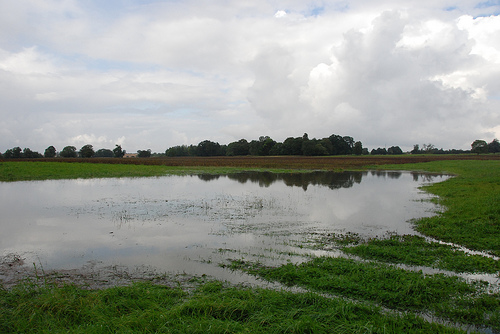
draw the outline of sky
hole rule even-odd
[[[482,139],[488,142],[500,137],[500,0],[351,0],[330,1],[322,0],[79,0],[0,0],[0,152],[18,146],[42,153],[51,144],[59,151],[68,146],[112,149],[118,144],[129,153],[148,149],[160,153],[173,146],[197,144],[204,140],[227,144],[242,139],[253,140],[266,135],[279,142],[308,133],[309,138],[323,138],[334,134],[352,137],[369,149],[397,146],[410,151],[415,144],[431,144],[438,148],[469,149],[473,140]]]

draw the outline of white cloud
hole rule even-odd
[[[178,144],[196,144],[204,138],[226,143],[243,138],[251,140],[267,134],[279,141],[307,132],[312,137],[328,136],[333,133],[352,136],[367,146],[400,145],[405,147],[430,142],[443,148],[467,148],[474,139],[499,137],[500,71],[500,18],[496,6],[479,6],[473,1],[423,0],[416,9],[411,2],[393,0],[326,3],[322,1],[241,1],[234,3],[219,1],[134,1],[20,0],[0,3],[0,113],[3,139],[0,151],[19,145],[42,151],[49,145],[60,147],[88,142],[96,147],[121,143],[127,151],[149,148],[157,152]]]
[[[72,137],[67,141],[71,142],[76,144],[74,145],[80,145],[82,146],[87,144],[88,143],[95,143],[95,145],[111,145],[114,143],[110,143],[108,139],[104,136],[97,136],[94,134],[83,134]]]
[[[287,15],[286,11],[280,10],[278,10],[274,15],[274,17],[279,18],[285,17]]]

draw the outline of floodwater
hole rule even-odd
[[[417,188],[423,184],[444,181],[449,176],[386,171],[344,173],[322,172],[298,174],[245,173],[225,175],[169,176],[164,177],[58,180],[0,183],[0,255],[14,254],[46,270],[71,269],[93,264],[133,267],[147,266],[159,272],[174,272],[198,275],[206,274],[234,282],[250,280],[218,266],[228,258],[257,260],[279,264],[315,251],[296,246],[322,233],[357,233],[363,237],[383,236],[388,233],[415,234],[410,219],[433,215],[439,209],[427,199],[431,197]]]

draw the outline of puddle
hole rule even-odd
[[[160,271],[198,275],[206,274],[221,279],[238,282],[243,280],[218,266],[231,252],[230,257],[252,258],[277,264],[308,257],[313,252],[293,247],[313,233],[357,233],[363,237],[381,236],[388,232],[403,234],[415,234],[408,220],[433,214],[438,208],[427,200],[431,197],[418,189],[423,183],[444,181],[449,176],[387,171],[345,173],[319,172],[302,174],[244,173],[225,175],[170,176],[151,178],[87,179],[0,183],[1,213],[0,255],[15,254],[30,265],[34,263],[45,270],[67,270],[84,267],[91,263],[132,267],[147,265]]]

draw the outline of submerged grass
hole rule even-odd
[[[426,275],[421,272],[414,272],[379,263],[363,263],[351,259],[324,257],[320,257],[299,265],[288,264],[275,268],[238,261],[233,262],[232,269],[237,268],[271,281],[277,281],[290,286],[299,286],[319,292],[332,294],[365,301],[374,302],[388,308],[404,311],[410,311],[431,312],[440,317],[466,324],[487,325],[500,331],[500,295],[487,292],[487,285],[480,282],[468,283],[459,277],[447,276],[442,274]]]
[[[22,285],[11,291],[0,290],[0,332],[33,333],[130,333],[134,332],[149,333],[465,333],[459,330],[428,322],[412,314],[400,314],[388,313],[377,307],[336,299],[326,298],[314,293],[297,293],[240,287],[227,287],[218,281],[202,284],[195,292],[189,294],[181,290],[147,283],[136,283],[127,287],[117,287],[104,290],[87,290],[71,285],[56,288],[52,286],[38,287]]]
[[[457,176],[443,182],[425,186],[423,190],[438,196],[437,203],[444,207],[444,211],[432,217],[420,219],[414,222],[416,230],[426,235],[436,239],[461,245],[473,250],[488,252],[500,257],[500,161],[436,161],[427,163],[403,165],[405,170],[411,170],[452,173]],[[401,169],[402,165],[386,165],[383,169]]]
[[[341,248],[346,253],[356,255],[362,258],[397,264],[400,263],[408,265],[432,267],[462,273],[495,273],[500,272],[500,261],[492,258],[479,255],[469,254],[459,249],[455,246],[426,241],[424,237],[413,235],[394,235],[386,239],[371,239],[366,242],[355,246]]]

